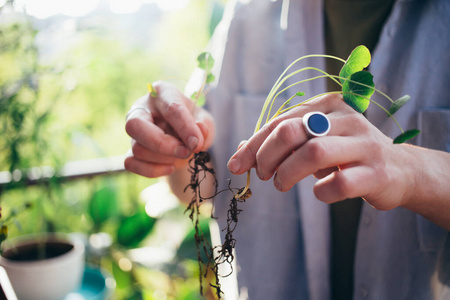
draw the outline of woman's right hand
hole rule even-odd
[[[131,150],[124,163],[126,170],[143,176],[153,178],[172,174],[176,170],[187,164],[189,158],[193,152],[205,151],[211,146],[214,135],[214,123],[211,115],[203,109],[196,107],[194,113],[194,104],[192,100],[186,97],[173,85],[166,82],[158,82],[153,84],[157,97],[148,95],[138,99],[132,107],[127,117],[125,128],[131,139]]]

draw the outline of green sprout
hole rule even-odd
[[[156,97],[158,96],[156,91],[154,87],[153,88],[153,84],[149,83],[147,85],[147,89],[150,94],[152,97]]]
[[[211,83],[215,80],[215,76],[211,72],[214,65],[214,60],[209,52],[203,52],[197,57],[198,67],[204,71],[204,75],[203,82],[199,90],[194,92],[190,97],[194,102],[196,106],[202,106],[206,103],[205,92],[205,88],[207,84]]]
[[[402,133],[393,140],[394,144],[402,143],[418,135],[420,131],[415,129],[404,131],[393,115],[398,110],[409,101],[410,96],[405,95],[394,101],[387,95],[381,91],[375,88],[372,74],[364,69],[368,67],[371,61],[371,55],[367,47],[360,45],[353,50],[346,61],[336,56],[315,54],[303,56],[292,62],[283,72],[273,86],[268,95],[265,101],[254,131],[256,133],[261,128],[264,118],[266,123],[291,109],[302,105],[315,99],[325,95],[338,94],[342,94],[344,101],[359,113],[364,113],[367,109],[370,103],[373,103],[381,109],[386,112],[387,116],[392,118]],[[271,116],[271,112],[275,101],[279,95],[295,86],[303,83],[322,78],[327,78],[333,81],[341,87],[341,91],[332,91],[319,94],[292,106],[288,106],[295,97],[304,96],[304,92],[297,92],[281,105],[277,111]],[[337,60],[343,63],[339,75],[332,75],[323,70],[313,67],[304,67],[287,74],[288,71],[297,63],[305,59],[318,57]],[[317,71],[320,75],[295,82],[282,89],[281,86],[290,78],[306,70],[312,70]],[[383,96],[391,102],[391,106],[388,110],[370,98],[375,92]],[[249,188],[250,180],[250,171],[247,172],[247,182],[246,186],[236,197],[240,197],[244,195]]]

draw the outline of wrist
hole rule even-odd
[[[447,199],[450,192],[450,175],[448,171],[450,164],[450,154],[442,151],[432,150],[414,146],[404,145],[406,151],[410,153],[409,167],[413,170],[409,170],[411,178],[411,182],[405,194],[405,199],[401,206],[405,208],[421,215],[449,231],[450,227],[450,217],[447,212],[450,211],[450,201]]]

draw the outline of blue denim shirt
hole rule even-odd
[[[247,139],[251,136],[267,93],[286,66],[302,55],[324,52],[322,0],[290,0],[287,19],[282,17],[282,1],[254,0],[233,2],[226,11],[223,21],[212,40],[212,50],[217,62],[217,82],[208,96],[208,106],[215,117],[217,125],[217,136],[212,152],[220,187],[225,190],[231,177],[232,186],[239,187],[245,185],[245,176],[232,176],[225,166],[241,140]],[[249,299],[303,299],[326,300],[330,298],[329,282],[330,238],[328,206],[315,199],[312,189],[315,179],[310,176],[285,193],[278,192],[270,181],[262,182],[253,173],[251,187],[253,195],[244,205],[235,234],[237,240],[236,251],[239,289],[248,293]],[[394,115],[404,129],[418,128],[423,132],[411,142],[417,145],[450,152],[450,0],[398,0],[384,27],[370,67],[377,87],[394,99],[409,93],[411,101]],[[358,232],[355,265],[354,299],[450,299],[450,233],[420,216],[403,208],[380,212],[364,202]],[[379,107],[372,104],[367,113],[368,119],[387,135],[394,138],[401,132]],[[223,193],[216,198],[215,207],[220,227],[224,229],[229,196]],[[308,96],[326,91],[325,81],[312,81],[301,87]],[[325,69],[324,61],[316,58],[304,63]],[[387,105],[382,98],[375,95],[377,101]],[[287,30],[279,25],[287,21]]]

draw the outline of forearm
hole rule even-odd
[[[405,145],[405,151],[413,155],[409,156],[415,159],[410,161],[413,168],[413,173],[414,183],[410,188],[407,194],[403,207],[415,212],[423,216],[438,225],[449,231],[450,231],[450,154],[442,151],[431,150],[423,148]]]

